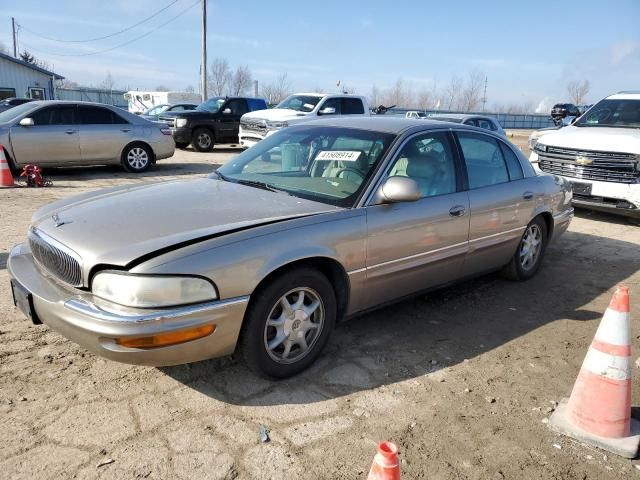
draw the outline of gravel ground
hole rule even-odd
[[[5,264],[11,245],[23,241],[32,211],[55,199],[115,184],[204,176],[233,155],[235,148],[217,148],[213,155],[184,151],[142,176],[129,175],[116,168],[67,169],[46,172],[55,185],[45,189],[0,189],[0,415],[0,478],[64,478],[365,479],[379,439],[390,439],[399,445],[403,479],[640,479],[640,463],[618,458],[551,433],[543,422],[561,398],[568,395],[603,312],[617,283],[624,282],[632,288],[632,313],[640,313],[640,228],[613,216],[580,211],[563,239],[550,247],[538,277],[526,283],[511,283],[494,274],[391,306],[339,325],[320,361],[300,377],[274,383],[256,378],[232,357],[169,368],[135,367],[99,359],[44,326],[33,326],[13,307]],[[270,429],[270,443],[258,442],[262,425]],[[632,337],[637,348],[640,333],[634,320]],[[640,404],[640,389],[635,388],[633,402]]]

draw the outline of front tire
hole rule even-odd
[[[122,154],[121,162],[126,171],[133,173],[141,173],[147,170],[152,163],[153,156],[151,150],[148,146],[141,144],[134,144],[126,147]]]
[[[214,136],[210,130],[206,128],[199,128],[194,131],[192,140],[191,144],[196,151],[201,152],[209,152],[213,150],[215,142]]]
[[[519,243],[516,251],[510,262],[505,268],[503,272],[508,279],[515,281],[525,281],[534,277],[541,265],[548,241],[548,229],[546,223],[542,217],[538,216],[531,221],[527,226]]]
[[[335,325],[337,313],[337,305],[334,290],[326,277],[315,269],[302,267],[288,271],[267,284],[255,293],[246,315],[239,345],[241,355],[248,367],[256,373],[270,378],[285,378],[300,373],[314,362],[324,348]]]

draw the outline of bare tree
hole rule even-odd
[[[210,75],[208,89],[211,95],[218,96],[222,96],[227,94],[229,90],[232,78],[232,73],[228,61],[222,58],[215,58],[211,64],[210,71]]]
[[[0,42],[0,53],[9,54],[9,51],[6,45],[2,42]]]
[[[417,97],[417,101],[416,106],[423,110],[426,110],[430,108],[433,102],[432,97],[432,93],[426,89],[422,89],[419,93]]]
[[[279,103],[290,94],[291,86],[286,72],[282,72],[273,83],[263,85],[261,89],[262,95],[267,101],[270,104],[277,104]]]
[[[377,86],[374,84],[368,97],[368,102],[370,107],[374,107],[378,106],[380,99],[380,93]]]
[[[245,65],[237,68],[233,75],[231,83],[231,94],[237,96],[246,93],[249,89],[251,85],[252,81],[252,75],[249,67]]]
[[[466,84],[462,92],[459,108],[466,112],[477,110],[482,100],[485,79],[485,75],[482,71],[474,70],[476,71],[469,72]]]
[[[567,84],[567,91],[571,99],[574,104],[579,105],[583,104],[590,90],[590,84],[588,80],[583,80],[582,82],[578,81],[572,81]]]
[[[171,90],[172,89],[168,87],[165,85],[161,84],[157,86],[156,86],[154,90],[154,91],[161,92],[167,92]]]
[[[110,72],[109,70],[104,80],[98,85],[98,88],[105,90],[113,90],[115,86],[115,81],[113,77]]]
[[[447,110],[453,110],[458,108],[459,101],[460,95],[462,88],[462,82],[458,76],[452,76],[449,84],[444,93],[445,98],[443,107]]]
[[[193,85],[189,85],[185,87],[185,92],[190,93],[194,93],[195,91],[195,89]]]
[[[393,86],[383,92],[382,97],[382,103],[386,106],[410,107],[413,100],[413,91],[410,84],[406,84],[402,78],[398,78]]]
[[[66,79],[56,80],[56,88],[67,89],[71,89],[78,88],[79,84],[76,82]]]

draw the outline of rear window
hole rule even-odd
[[[97,124],[101,125],[110,124],[123,124],[127,123],[124,119],[110,110],[105,108],[93,107],[81,107],[78,109],[79,121],[78,123],[87,125],[92,124]]]
[[[262,110],[267,108],[267,106],[265,100],[263,99],[247,98],[247,102],[249,110],[249,111]]]
[[[364,108],[363,104],[361,100],[356,98],[342,98],[342,115],[353,114],[364,114]]]

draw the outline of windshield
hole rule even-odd
[[[165,111],[169,108],[169,105],[159,105],[150,108],[143,113],[143,115],[157,115]]]
[[[216,171],[226,180],[241,183],[251,183],[286,192],[292,195],[337,206],[352,207],[365,187],[395,137],[391,134],[348,128],[316,126],[299,126],[286,129],[266,138]]]
[[[575,126],[582,127],[609,127],[632,128],[640,128],[640,100],[630,99],[605,99],[598,103],[594,106],[574,123]]]
[[[13,121],[20,117],[25,113],[31,110],[35,109],[36,105],[30,102],[10,108],[11,109],[1,112],[0,113],[0,123],[8,123]]]
[[[214,97],[201,104],[196,107],[196,110],[208,112],[213,113],[217,113],[224,104],[226,99],[221,97]]]
[[[288,109],[303,112],[311,112],[320,101],[321,97],[308,95],[293,95],[288,97],[275,107],[277,108]]]

